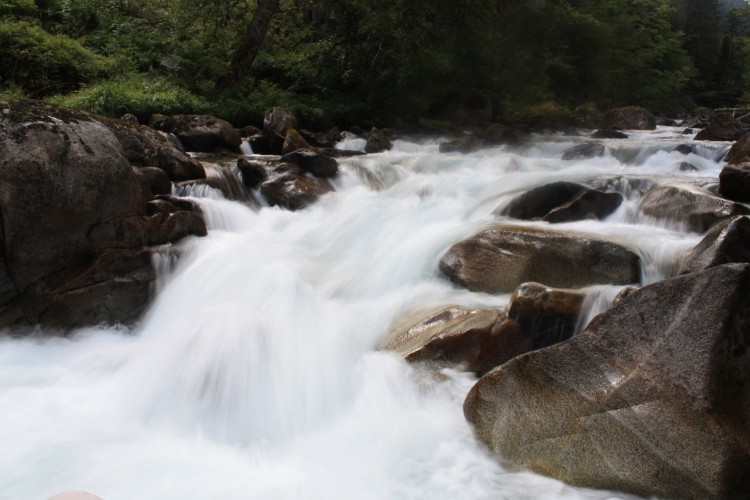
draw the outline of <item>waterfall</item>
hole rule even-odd
[[[715,181],[722,165],[716,158],[725,145],[696,147],[688,157],[699,169],[683,173],[678,166],[686,157],[673,149],[686,141],[679,128],[663,128],[618,142],[606,140],[607,154],[587,160],[562,161],[560,155],[580,138],[541,138],[527,149],[487,148],[470,155],[438,153],[438,143],[395,142],[392,152],[342,159],[335,192],[323,196],[315,205],[297,212],[231,200],[209,184],[178,191],[201,205],[210,233],[155,252],[158,277],[155,298],[146,314],[134,328],[84,328],[68,338],[0,338],[0,437],[0,499],[44,498],[61,491],[84,488],[108,500],[141,498],[408,499],[630,498],[622,494],[574,488],[536,474],[507,471],[477,445],[461,411],[463,399],[475,380],[472,375],[448,368],[436,372],[407,364],[393,354],[374,349],[398,314],[416,307],[444,304],[503,309],[510,297],[469,292],[450,283],[437,272],[439,258],[454,243],[499,221],[494,213],[522,191],[556,180],[613,179],[609,186],[623,194],[626,202],[607,219],[559,224],[560,229],[603,234],[635,251],[641,257],[645,284],[672,275],[675,256],[698,243],[701,236],[642,217],[634,208],[641,195],[623,177],[682,177],[696,183]],[[609,306],[618,289],[602,286],[588,301],[582,324]],[[211,169],[209,179],[236,190],[235,177]],[[363,148],[363,140],[348,136],[340,148]]]

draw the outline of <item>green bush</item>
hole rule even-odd
[[[174,84],[163,77],[154,77],[144,74],[133,74],[98,82],[71,94],[52,97],[50,101],[56,104],[81,109],[101,115],[117,117],[130,112],[135,115],[142,121],[146,121],[151,114],[158,113],[162,114],[205,113],[210,111],[209,105],[205,100]]]
[[[31,16],[38,13],[38,8],[34,0],[0,0],[0,16],[8,15],[17,16]]]
[[[0,25],[0,76],[5,85],[14,84],[22,88],[33,96],[46,95],[79,87],[81,83],[90,81],[105,74],[109,67],[109,61],[104,57],[97,55],[81,46],[78,42],[63,35],[51,35],[39,27],[24,21],[2,21]]]

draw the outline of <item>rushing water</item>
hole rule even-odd
[[[701,186],[716,182],[726,144],[700,145],[687,157],[672,150],[686,140],[676,128],[664,128],[623,141],[604,141],[608,148],[603,158],[561,162],[562,152],[580,139],[559,136],[546,138],[523,150],[486,149],[470,155],[439,154],[437,141],[421,144],[399,141],[392,152],[342,160],[335,193],[324,196],[316,205],[296,213],[224,200],[206,185],[191,193],[202,206],[210,230],[207,238],[187,240],[157,256],[158,294],[137,328],[84,329],[68,339],[1,339],[0,349],[0,499],[42,499],[61,491],[82,488],[106,499],[414,499],[627,498],[619,494],[573,488],[533,474],[506,471],[476,443],[462,415],[462,400],[475,380],[471,375],[447,369],[437,373],[410,366],[391,354],[373,348],[399,313],[435,303],[502,308],[509,297],[472,293],[455,287],[437,273],[438,260],[450,245],[497,221],[492,212],[523,190],[555,180],[581,180],[611,176],[682,177]],[[604,234],[636,251],[642,257],[644,281],[651,282],[671,275],[675,255],[695,245],[701,238],[678,227],[640,217],[635,208],[640,192],[621,181],[625,202],[607,221],[582,221],[558,226],[566,229]],[[582,326],[592,315],[607,308],[618,288],[604,285],[592,289]],[[678,167],[686,160],[699,169],[685,174]],[[340,147],[357,147],[351,138]]]

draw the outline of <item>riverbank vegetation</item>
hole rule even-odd
[[[476,0],[457,2],[418,0],[282,0],[274,2],[246,0],[0,0],[0,98],[35,97],[111,116],[133,113],[143,120],[153,113],[199,112],[219,115],[239,126],[261,122],[263,110],[272,105],[288,106],[310,126],[347,125],[372,121],[393,126],[421,121],[484,122],[521,116],[539,102],[554,101],[570,109],[583,105],[604,108],[637,104],[665,114],[691,111],[697,106],[722,107],[744,106],[750,102],[750,10],[745,3],[713,0],[538,0],[527,2]],[[236,73],[233,61],[247,53],[248,32],[261,29],[261,42],[247,73]],[[267,28],[257,20],[260,4],[273,11]]]

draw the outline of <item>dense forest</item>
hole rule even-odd
[[[346,125],[371,121],[389,125],[420,121],[485,122],[519,116],[541,103],[554,101],[565,107],[641,105],[663,114],[687,112],[698,106],[729,107],[750,104],[750,9],[745,2],[710,0],[475,0],[449,1],[417,0],[123,0],[0,0],[0,99],[34,97],[117,117],[129,111],[144,120],[152,113],[203,112],[221,115],[239,126],[258,122],[266,106],[288,105],[311,126]],[[238,72],[238,62],[251,63]]]

